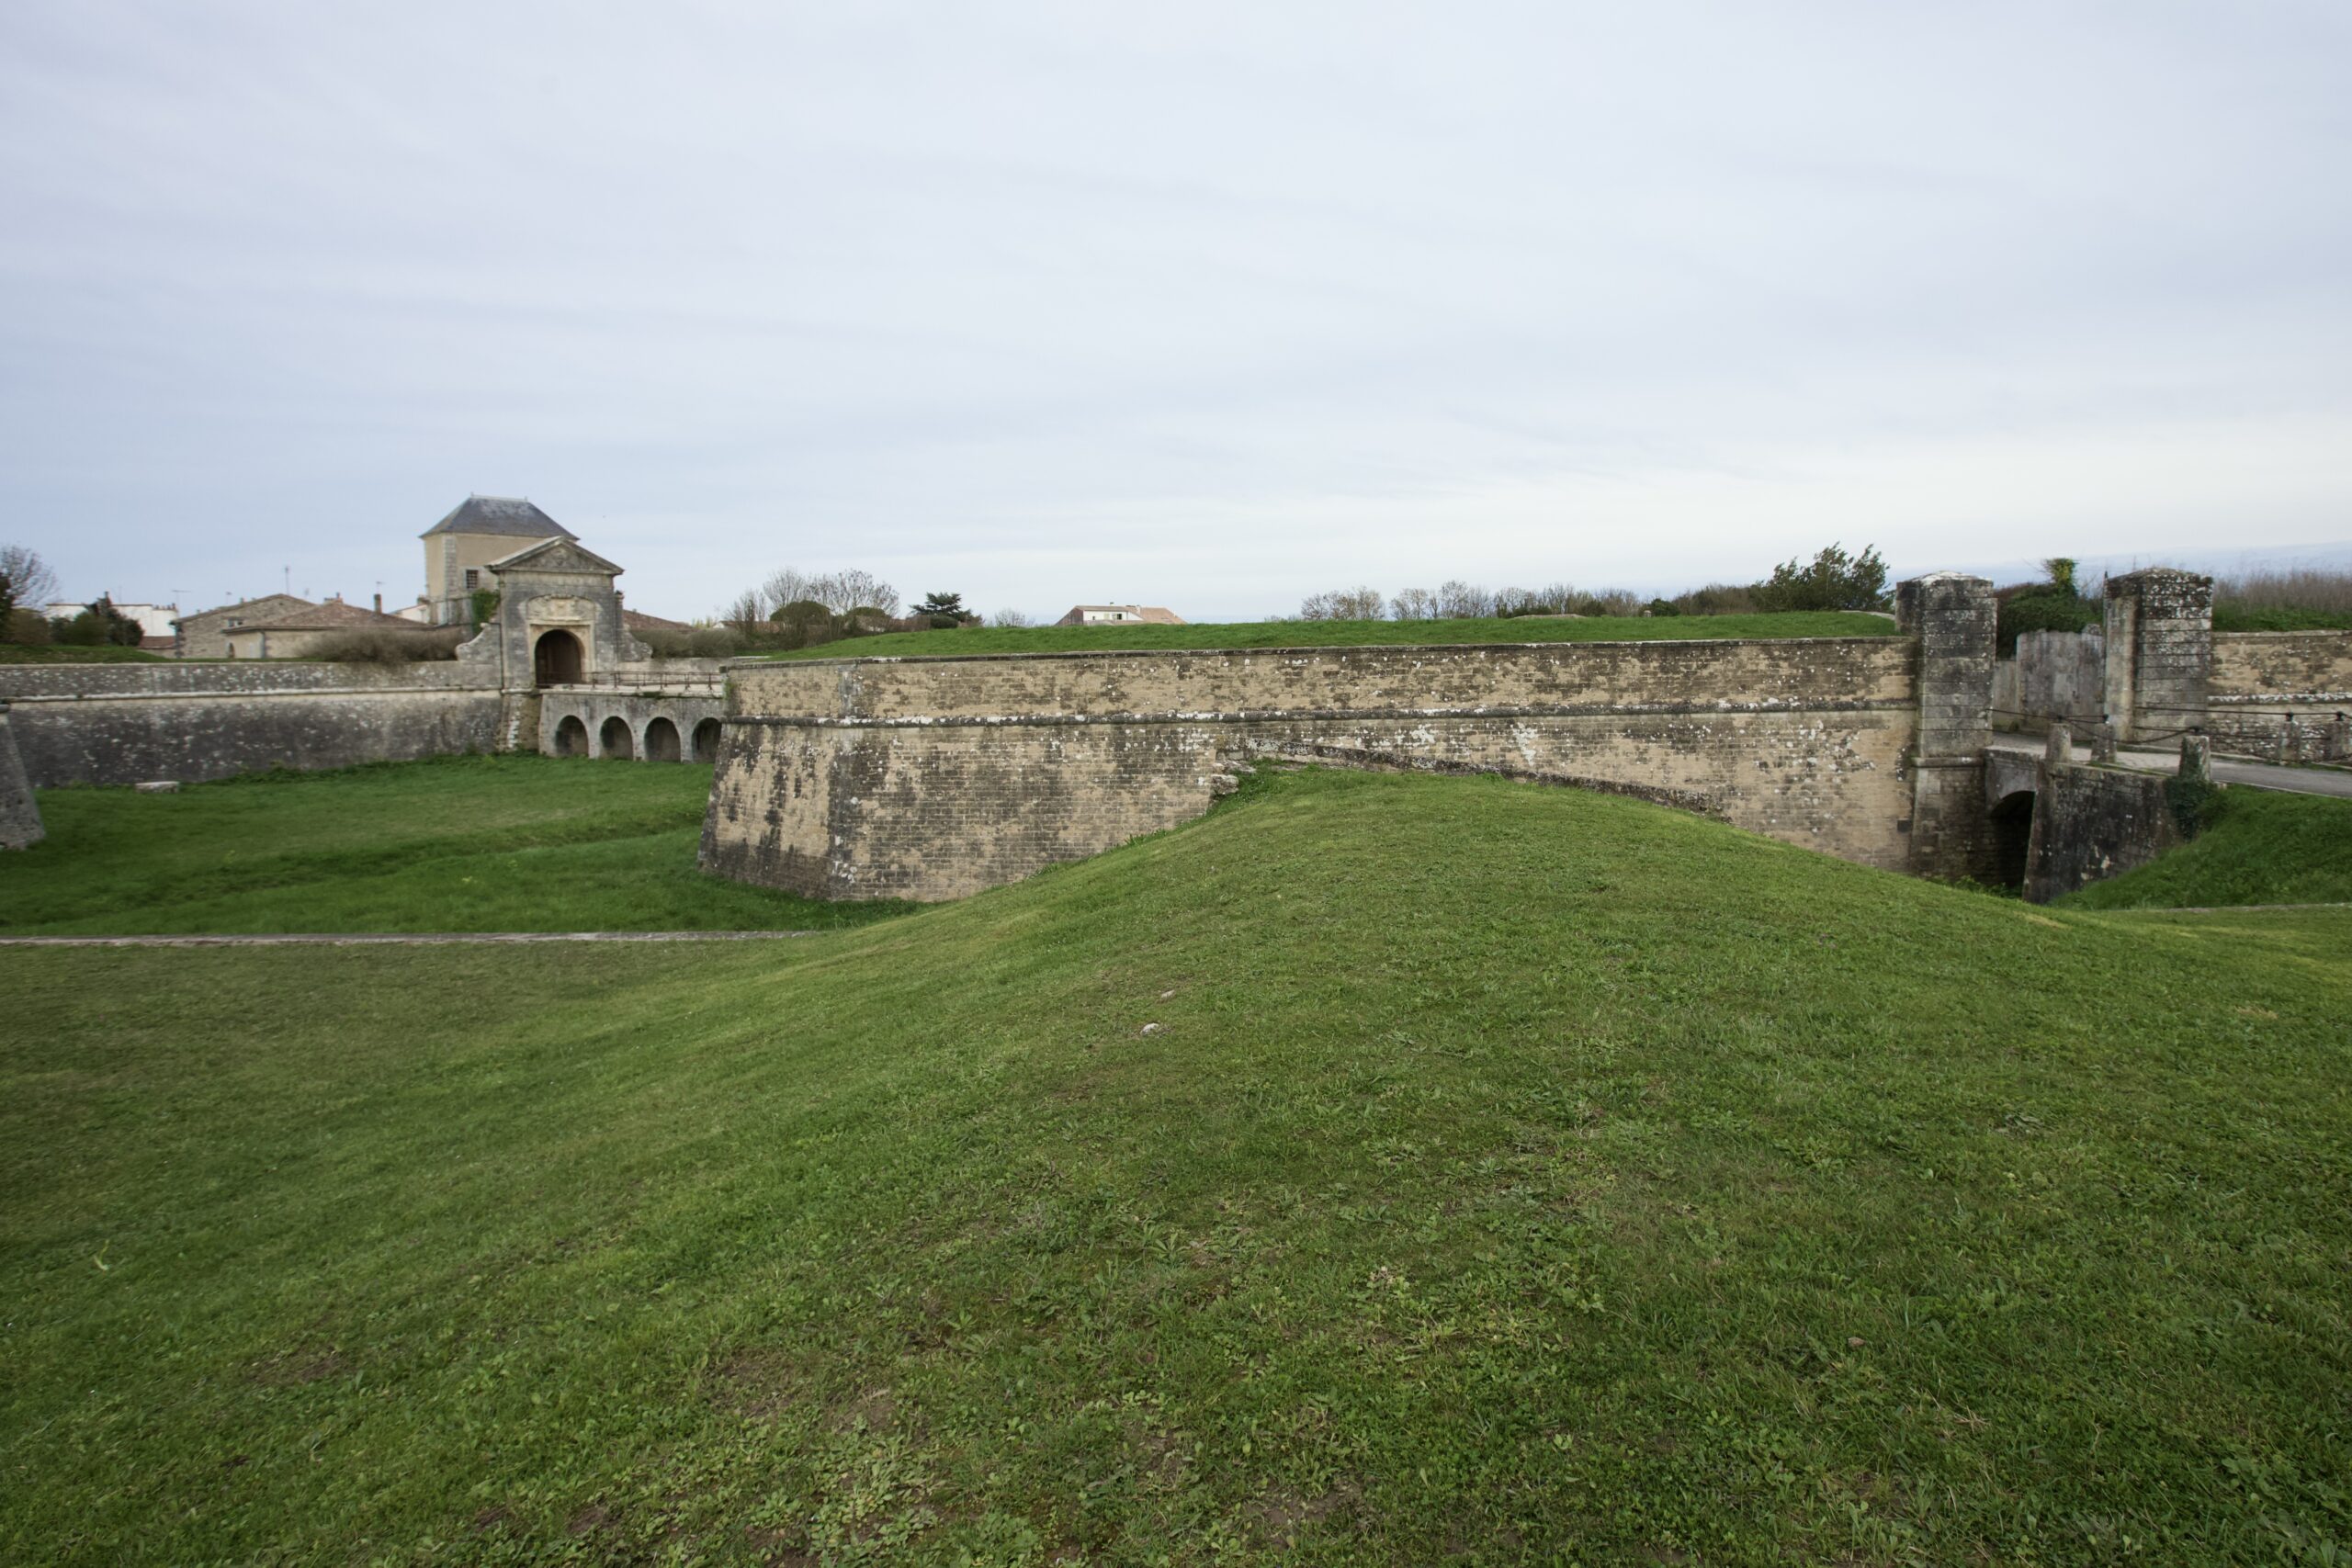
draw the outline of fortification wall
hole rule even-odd
[[[314,769],[501,748],[510,724],[494,675],[460,662],[386,665],[218,663],[0,666],[0,700],[7,701],[17,747],[31,784],[40,788],[77,783],[112,784],[154,779],[205,780],[276,767]]]
[[[2025,632],[2018,637],[2015,662],[2015,728],[2036,733],[2045,732],[2053,721],[2083,728],[2102,722],[2105,711],[2105,638],[2102,635],[2051,630]],[[1999,710],[2003,696],[1996,689],[1994,705]]]
[[[1155,652],[737,663],[702,852],[707,869],[818,897],[955,897],[1196,818],[1253,749],[1323,745],[1589,777],[1694,794],[1736,825],[1890,869],[1906,865],[1919,708],[1916,643],[1892,638]]]
[[[2335,630],[2280,633],[2215,633],[2212,637],[2212,664],[2204,728],[2218,750],[2301,761],[2352,760],[2352,632]]]

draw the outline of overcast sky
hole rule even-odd
[[[207,604],[278,588],[407,601],[423,589],[418,534],[469,492],[526,494],[625,568],[631,604],[689,617],[776,567],[866,566],[899,586],[1052,615],[1078,599],[1163,603],[1195,619],[1283,613],[1312,589],[1476,581],[1665,587],[1754,575],[1834,538],[1877,542],[1900,570],[2011,558],[2352,541],[2352,6],[2344,0],[1425,4],[530,6],[11,1],[0,17],[0,536],[40,549],[73,593]]]

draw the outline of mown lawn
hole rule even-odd
[[[1011,628],[987,627],[876,635],[768,656],[782,659],[956,655],[1153,649],[1286,648],[1781,637],[1833,637],[1895,635],[1894,622],[1882,615],[1838,613],[1658,617],[1528,617],[1406,621],[1284,621],[1158,626]]]
[[[2143,868],[2069,895],[2061,902],[2082,908],[2187,908],[2258,904],[2352,902],[2352,800],[2281,793],[2235,785],[2220,793],[2199,836]]]
[[[2328,1562],[2352,1549],[2352,912],[2123,915],[2036,909],[1859,868],[1633,801],[1489,781],[1306,773],[1258,782],[1202,822],[967,901],[804,942],[712,949],[0,952],[11,1026],[0,1046],[0,1559],[62,1562]]]
[[[48,839],[0,865],[0,934],[833,929],[899,913],[902,904],[818,902],[701,874],[695,860],[712,772],[709,764],[633,763],[518,754],[441,759],[317,773],[275,773],[187,786],[177,795],[148,795],[127,789],[74,788],[40,792]]]

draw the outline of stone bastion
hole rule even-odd
[[[1047,864],[1083,858],[1200,816],[1253,755],[1286,747],[1354,750],[1556,774],[1673,793],[1740,827],[1879,867],[1933,869],[1954,874],[1980,870],[1981,769],[1992,652],[1990,585],[1953,577],[1929,581],[1905,603],[1907,636],[1814,639],[1655,641],[1163,651],[735,662],[700,857],[707,870],[822,897],[951,898],[1017,880]]]

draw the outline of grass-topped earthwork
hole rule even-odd
[[[801,942],[711,947],[0,952],[0,1294],[7,1303],[0,1432],[0,1558],[20,1562],[749,1562],[2323,1563],[2352,1551],[2352,910],[2190,916],[2037,909],[1857,867],[1632,800],[1488,780],[1303,773],[1259,781],[1200,822],[968,900]]]
[[[1789,637],[1838,637],[1895,635],[1894,622],[1884,615],[1842,613],[1794,613],[1700,616],[1587,617],[1559,616],[1403,621],[1300,621],[1005,628],[983,627],[886,634],[847,639],[771,656],[784,659],[1076,652],[1134,649],[1190,649]]]
[[[0,664],[170,662],[166,656],[136,648],[118,645],[78,646],[71,645],[32,645],[0,642]]]
[[[0,935],[829,929],[898,914],[906,905],[813,901],[700,874],[695,858],[713,769],[707,764],[560,760],[525,754],[450,758],[317,773],[275,773],[187,786],[175,795],[147,795],[122,788],[71,788],[40,793],[48,839],[0,864]]]
[[[2232,786],[2216,794],[2199,835],[2146,866],[2065,897],[2064,904],[2083,908],[2175,908],[2267,904],[2352,902],[2352,800]]]

